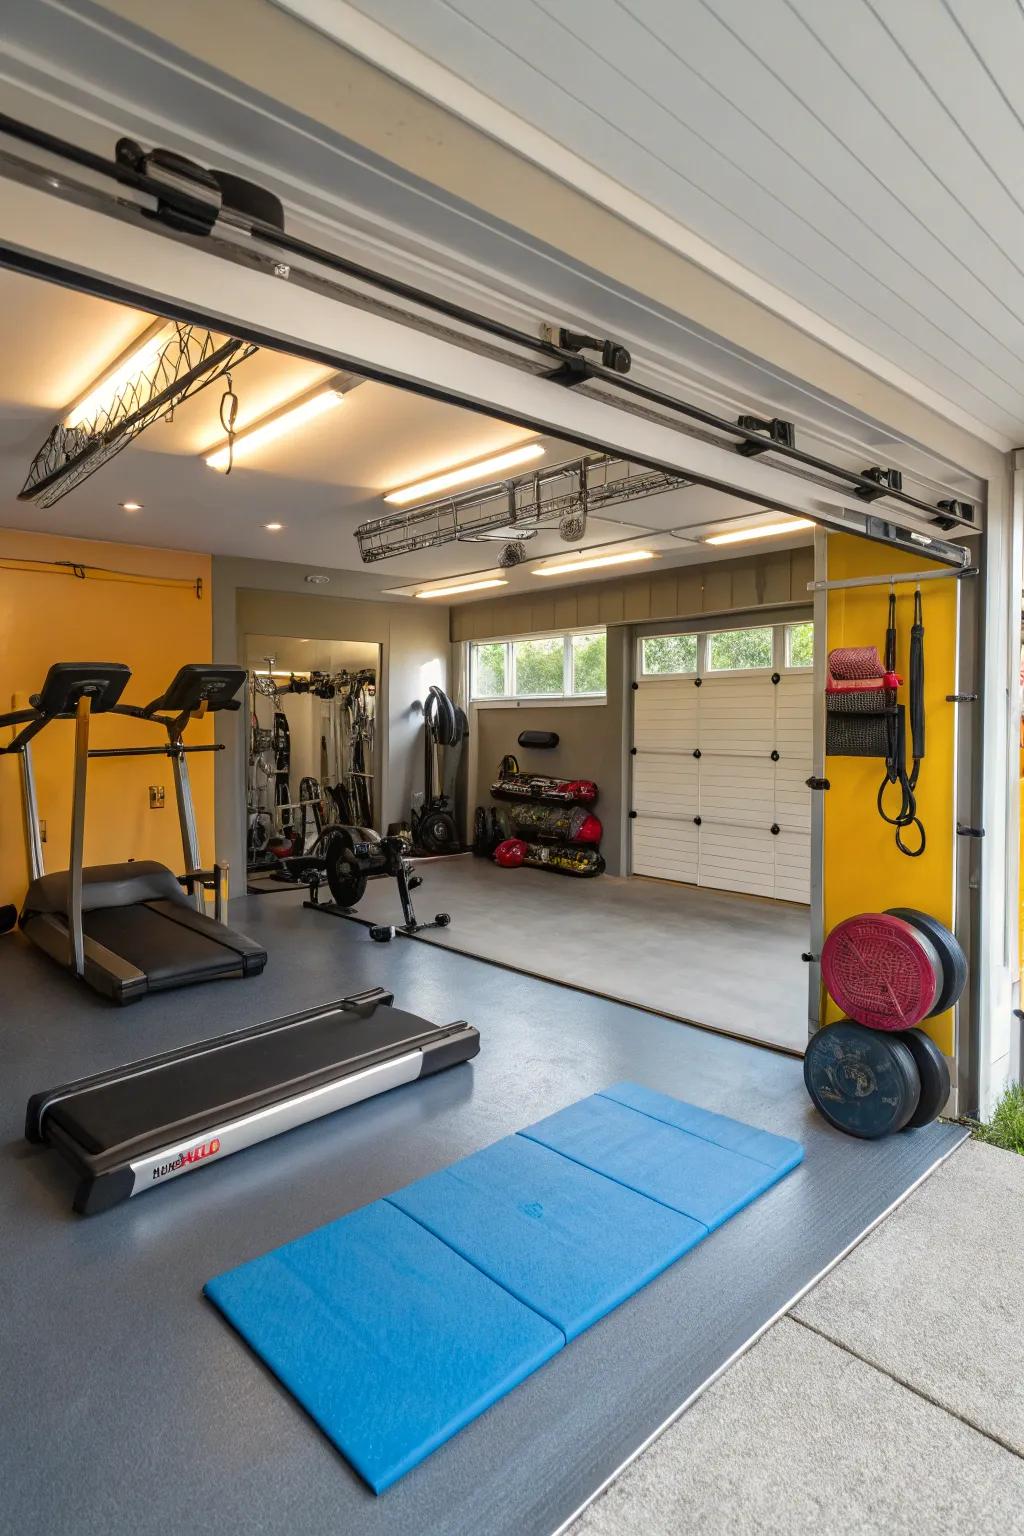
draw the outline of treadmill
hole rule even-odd
[[[55,663],[28,709],[0,716],[0,726],[15,726],[16,735],[1,751],[19,755],[31,882],[18,920],[25,936],[103,995],[123,1005],[148,994],[198,982],[260,974],[267,960],[266,950],[226,924],[226,866],[201,869],[186,754],[221,749],[214,745],[185,745],[181,735],[189,719],[213,711],[236,708],[246,674],[241,667],[190,665],[182,667],[165,693],[144,707],[119,704],[131,670],[119,663]],[[172,761],[186,872],[180,877],[155,860],[83,867],[87,774],[89,759],[160,754]],[[76,719],[69,870],[48,875],[44,871],[30,743],[37,733],[59,717]],[[166,738],[162,745],[89,749],[91,716],[110,712],[155,724]],[[215,918],[205,912],[205,892],[215,893]]]
[[[375,1095],[469,1060],[479,1053],[479,1031],[462,1020],[441,1027],[395,1007],[392,993],[376,987],[330,1004],[139,1061],[33,1095],[27,1106],[25,1134],[30,1142],[52,1145],[79,1175],[72,1208],[80,1214],[95,1214],[275,1135]]]

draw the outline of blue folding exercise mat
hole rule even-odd
[[[799,1144],[625,1082],[577,1103],[371,1205],[208,1282],[205,1292],[376,1493],[382,1492],[591,1325],[633,1294],[797,1165],[804,1154]]]

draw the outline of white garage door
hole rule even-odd
[[[634,695],[632,873],[797,902],[810,902],[810,793],[805,782],[812,772],[812,674],[809,667],[786,667],[796,629],[806,647],[808,625],[769,627],[758,632],[766,652],[780,665],[716,672],[705,667],[714,654],[715,636],[659,637],[660,651],[652,648],[646,658],[651,665],[674,660],[665,639],[690,639],[700,672],[675,676],[640,670]],[[689,657],[685,647],[677,647],[676,663]]]

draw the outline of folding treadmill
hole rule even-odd
[[[26,837],[31,878],[19,921],[28,938],[102,994],[124,1005],[147,993],[203,981],[254,975],[264,970],[266,950],[224,923],[226,868],[201,869],[186,753],[219,750],[214,745],[185,746],[181,735],[188,720],[209,710],[236,709],[246,673],[241,667],[183,666],[166,692],[144,708],[118,704],[131,670],[120,663],[55,663],[49,670],[41,691],[30,700],[30,708],[0,716],[0,726],[15,726],[16,735],[2,751],[20,756]],[[142,755],[166,755],[172,763],[186,868],[181,878],[158,862],[140,861],[83,868],[88,759]],[[35,735],[58,717],[76,720],[69,870],[47,875],[44,871],[30,744]],[[163,745],[89,749],[91,715],[112,712],[158,725],[167,737]],[[215,892],[215,918],[205,912],[205,891]]]
[[[91,1215],[275,1135],[375,1095],[471,1059],[479,1053],[479,1031],[462,1020],[442,1027],[393,1007],[393,994],[376,988],[325,1006],[147,1059],[33,1095],[28,1104],[25,1135],[30,1142],[53,1145],[80,1176],[72,1208]]]

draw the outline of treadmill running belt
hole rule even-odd
[[[753,1200],[802,1160],[800,1145],[631,1084],[619,1084],[332,1224],[209,1281],[204,1291],[376,1492],[380,1493],[550,1358],[559,1348],[654,1278],[709,1234],[707,1229]],[[681,1211],[699,1208],[708,1213],[707,1223]]]
[[[94,1155],[141,1139],[150,1144],[170,1143],[188,1136],[191,1131],[259,1107],[270,1097],[278,1101],[292,1084],[312,1086],[343,1064],[359,1065],[357,1059],[383,1049],[399,1049],[404,1038],[421,1041],[428,1026],[421,1017],[387,1005],[364,1011],[327,1009],[319,1019],[303,1015],[263,1034],[246,1031],[204,1050],[200,1041],[193,1055],[176,1060],[172,1066],[152,1066],[130,1078],[131,1092],[124,1092],[124,1080],[102,1084],[56,1101],[48,1111],[49,1118]]]
[[[189,983],[216,979],[238,973],[238,953],[214,938],[174,922],[143,902],[129,905],[97,909],[83,913],[83,933],[134,966],[148,977],[148,990],[154,991]]]

